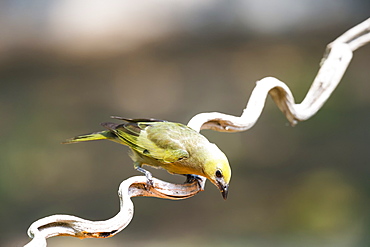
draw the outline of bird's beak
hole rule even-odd
[[[224,183],[224,181],[217,181],[217,184],[220,191],[224,200],[226,200],[228,195],[228,191],[229,185]]]

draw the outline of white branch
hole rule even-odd
[[[277,105],[292,125],[310,118],[321,108],[339,83],[351,60],[353,51],[370,42],[370,18],[345,33],[327,46],[327,54],[322,61],[321,67],[315,79],[304,100],[299,104],[295,104],[294,98],[287,85],[275,78],[268,77],[258,81],[251,95],[247,105],[240,117],[233,116],[216,112],[198,114],[189,121],[188,126],[198,131],[202,129],[212,129],[217,131],[232,132],[244,131],[249,129],[255,124],[262,112],[266,98],[269,93]],[[104,221],[91,221],[68,215],[55,215],[43,218],[33,223],[28,230],[28,235],[33,239],[25,246],[30,247],[47,246],[46,239],[55,236],[70,236],[82,238],[105,238],[113,236],[125,228],[130,222],[133,216],[134,209],[131,197],[142,196],[164,198],[173,200],[184,199],[193,196],[204,189],[205,178],[199,177],[196,181],[179,185],[166,182],[153,178],[153,187],[148,187],[146,176],[137,176],[129,178],[122,182],[119,189],[120,207],[119,213],[112,218]]]
[[[55,236],[69,236],[81,238],[105,238],[113,236],[125,228],[130,222],[134,213],[134,207],[131,198],[140,196],[161,198],[175,200],[185,199],[191,197],[204,190],[205,178],[200,177],[192,183],[178,184],[169,183],[153,178],[153,187],[147,186],[147,178],[144,176],[136,176],[126,179],[121,184],[118,193],[120,201],[120,210],[118,214],[110,219],[103,221],[90,221],[75,216],[65,215],[54,215],[38,220],[31,225],[28,230],[28,235],[33,239],[24,247],[38,247],[47,246],[46,239]]]
[[[364,45],[370,42],[370,19],[368,19],[349,30],[327,46],[326,54],[321,63],[321,67],[312,85],[303,101],[299,104],[295,103],[294,98],[290,90],[286,84],[273,77],[267,77],[257,82],[245,109],[240,117],[233,116],[216,112],[204,113],[196,114],[187,125],[198,131],[202,129],[210,129],[225,132],[231,132],[246,131],[255,125],[263,109],[267,95],[269,94],[286,117],[293,126],[299,121],[303,121],[308,119],[314,115],[320,109],[330,96],[339,83],[349,64],[352,58],[352,52]]]

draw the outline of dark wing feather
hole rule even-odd
[[[122,120],[128,122],[136,123],[141,122],[167,122],[166,120],[162,120],[151,118],[133,119],[127,118],[116,116],[111,116],[111,118],[116,119]]]
[[[164,122],[168,122],[164,120],[155,119],[151,118],[147,119],[135,119],[125,118],[117,116],[111,116],[111,118],[122,120],[126,122],[125,124],[118,125],[116,126],[123,127],[123,129],[122,130],[129,134],[131,134],[139,136],[141,131],[143,130],[151,124],[144,124],[147,123]]]
[[[106,123],[102,123],[101,125],[109,130],[116,135],[118,139],[130,147],[141,152],[145,151],[144,150],[144,149],[140,147],[137,143],[137,139],[139,136],[141,131],[140,129],[127,127],[126,124],[119,124],[107,122]]]

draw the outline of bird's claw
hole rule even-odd
[[[153,178],[152,174],[148,171],[141,167],[136,167],[136,170],[144,174],[145,174],[145,175],[147,179],[146,188],[149,192],[150,188],[154,187],[153,184],[154,186]]]
[[[200,176],[192,174],[186,174],[186,178],[187,176],[185,183],[192,183],[196,181],[200,187],[202,187],[201,182],[202,180]]]
[[[153,185],[154,183],[152,178],[152,174],[151,173],[147,171],[147,173],[145,173],[145,175],[147,179],[147,184],[146,189],[149,190],[150,190],[150,188],[154,187]]]

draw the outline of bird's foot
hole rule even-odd
[[[136,170],[144,174],[145,174],[145,175],[147,179],[146,190],[150,190],[151,187],[153,187],[153,178],[152,174],[148,171],[141,167],[136,167]]]
[[[192,182],[196,181],[200,187],[202,187],[200,183],[202,180],[200,176],[192,174],[186,174],[185,177],[186,175],[186,179],[185,183],[194,183]]]

